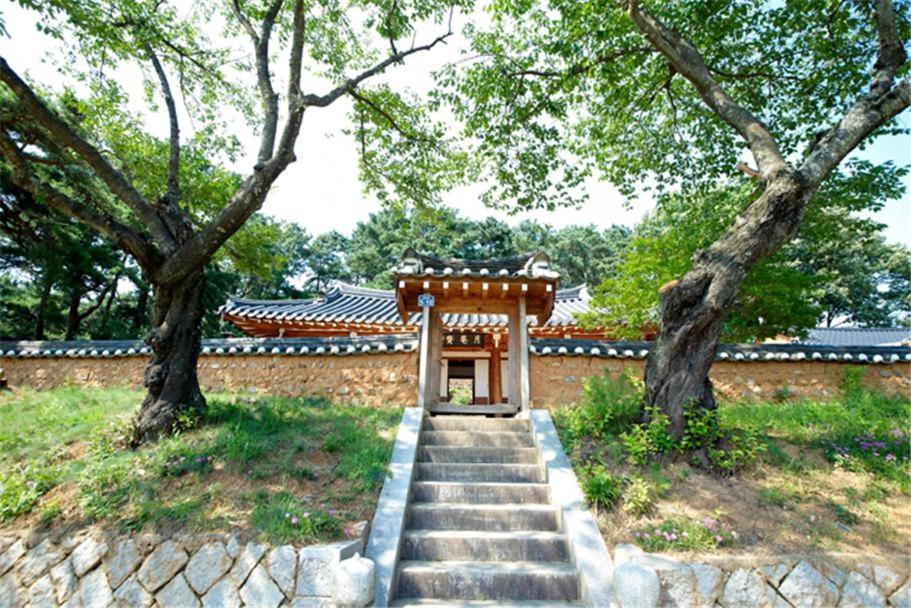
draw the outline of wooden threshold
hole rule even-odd
[[[503,414],[516,414],[518,409],[515,405],[505,404],[483,405],[464,405],[441,402],[428,404],[427,411],[433,414],[476,414],[480,415]]]

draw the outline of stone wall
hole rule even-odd
[[[333,606],[333,574],[339,563],[363,552],[365,528],[364,524],[357,539],[329,544],[300,547],[289,545],[271,547],[257,542],[240,542],[235,535],[179,535],[169,538],[157,535],[119,535],[89,532],[57,540],[9,536],[0,538],[0,608],[63,606],[77,608],[101,608],[109,606],[146,608],[154,603],[161,608],[238,608],[242,605],[260,608],[274,608],[280,605],[317,608]]]
[[[204,390],[216,392],[251,392],[286,396],[321,395],[376,406],[391,404],[408,407],[416,402],[418,355],[414,350],[407,352],[390,352],[308,355],[264,353],[202,354],[199,359],[199,377]],[[767,399],[781,395],[828,398],[838,395],[845,370],[852,363],[806,360],[745,361],[719,360],[714,363],[711,376],[717,390],[725,397]],[[140,388],[147,359],[140,355],[103,357],[0,357],[0,369],[10,387],[30,386],[40,390],[65,385],[93,387],[120,386]],[[631,368],[641,376],[645,359],[578,355],[533,355],[529,357],[532,406],[543,407],[573,402],[581,395],[583,378],[608,371],[616,375],[625,368]],[[867,364],[864,376],[864,384],[887,392],[907,395],[911,390],[911,368],[906,361]]]
[[[718,556],[688,564],[668,556],[644,553],[635,546],[621,544],[615,548],[614,592],[616,608],[677,608],[686,607],[759,608],[796,607],[883,608],[890,606],[908,608],[911,604],[911,584],[908,580],[908,556],[897,557],[893,560],[872,559],[841,554],[806,556],[753,557],[749,556]]]
[[[281,396],[314,395],[343,398],[360,404],[380,406],[389,404],[399,406],[414,404],[417,388],[417,353],[381,353],[377,354],[326,355],[318,356],[237,354],[231,355],[200,354],[198,369],[200,382],[206,392],[257,392]],[[0,358],[0,363],[10,387],[28,386],[39,389],[49,389],[66,384],[83,387],[120,387],[141,388],[147,359],[141,355],[104,358],[77,357],[25,358]]]
[[[710,375],[717,391],[728,398],[768,399],[780,394],[802,397],[826,398],[837,396],[848,364],[805,360],[801,361],[715,361]],[[617,376],[626,368],[632,369],[638,376],[642,376],[645,363],[644,359],[624,359],[582,356],[551,356],[530,357],[530,382],[533,407],[542,407],[575,402],[581,395],[583,378],[608,372]],[[911,390],[911,366],[904,362],[888,364],[872,364],[865,368],[863,384],[892,394],[908,395]]]

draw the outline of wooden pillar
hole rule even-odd
[[[521,407],[520,394],[520,380],[518,376],[519,367],[520,333],[518,304],[515,309],[508,314],[508,403]]]
[[[427,388],[430,369],[429,367],[430,355],[430,328],[431,308],[426,306],[422,308],[421,327],[420,349],[418,377],[418,389],[417,406],[422,408],[427,405]]]
[[[491,404],[498,404],[502,403],[501,363],[501,355],[499,345],[500,334],[493,334],[492,347],[490,351],[491,356],[488,360],[489,399]]]
[[[520,410],[527,410],[530,405],[529,357],[528,325],[526,311],[526,299],[524,295],[519,297],[518,308],[518,324],[519,328],[518,351],[518,369],[517,373],[519,388],[519,400],[518,404]]]
[[[429,341],[427,394],[425,401],[427,404],[438,403],[441,388],[442,362],[442,346],[443,336],[441,315],[430,309],[429,313]]]

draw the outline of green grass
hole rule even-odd
[[[200,419],[188,422],[189,428],[136,451],[123,449],[123,437],[142,393],[130,391],[63,388],[45,392],[27,391],[0,397],[0,525],[52,525],[82,521],[104,521],[129,529],[183,528],[207,531],[242,526],[272,540],[321,540],[339,536],[347,524],[370,513],[384,476],[401,410],[340,404],[316,398],[209,396],[209,406]],[[286,513],[308,523],[292,526],[283,518]]]
[[[860,382],[863,368],[847,367],[841,396],[825,400],[774,398],[767,401],[719,402],[717,423],[690,413],[684,438],[679,445],[667,439],[662,419],[653,415],[651,424],[639,424],[634,405],[642,403],[642,387],[626,379],[601,378],[588,386],[580,403],[554,411],[554,421],[590,503],[606,511],[604,531],[608,542],[634,542],[649,550],[709,551],[716,547],[732,548],[767,543],[798,552],[809,548],[893,551],[911,540],[911,528],[904,523],[911,496],[911,400],[865,389]],[[715,516],[718,509],[733,515],[725,521],[737,526],[738,538],[708,537],[698,529],[702,517]],[[708,446],[708,468],[687,442]]]

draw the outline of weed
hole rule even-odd
[[[652,509],[656,492],[654,487],[650,482],[643,478],[639,477],[631,477],[623,490],[623,509],[629,513],[638,516],[644,515]]]
[[[621,494],[622,478],[607,471],[603,465],[593,465],[584,470],[582,474],[582,490],[590,506],[598,510],[610,510],[615,506]]]

